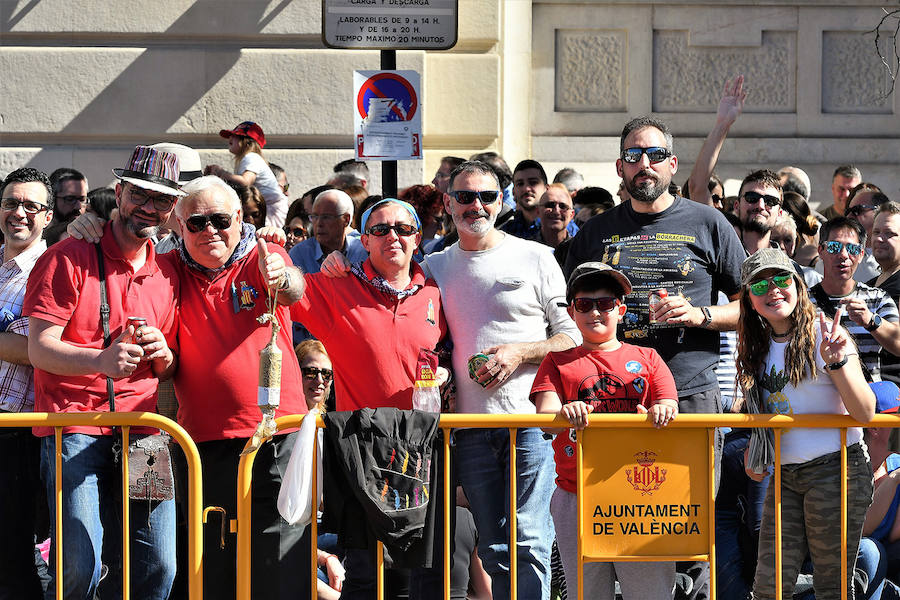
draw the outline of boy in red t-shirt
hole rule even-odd
[[[615,330],[627,311],[623,298],[631,292],[631,284],[625,275],[602,262],[587,262],[574,269],[567,286],[568,311],[583,335],[583,344],[569,350],[549,353],[542,362],[531,390],[531,397],[539,413],[559,414],[572,423],[573,429],[557,430],[553,445],[557,470],[557,488],[550,503],[569,594],[577,594],[577,526],[575,429],[584,429],[589,413],[649,413],[657,428],[664,426],[678,414],[677,393],[671,372],[654,349],[619,343]],[[675,562],[584,563],[584,597],[615,600],[614,580],[619,580],[624,600],[653,600],[672,597],[675,575]]]

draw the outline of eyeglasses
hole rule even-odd
[[[472,191],[464,190],[454,191],[449,193],[460,205],[468,205],[473,203],[477,199],[484,205],[491,204],[496,201],[500,195],[500,191],[496,190]]]
[[[16,211],[20,205],[22,206],[26,214],[36,214],[49,209],[49,206],[40,203],[29,201],[22,201],[12,198],[4,198],[0,203],[0,209],[7,211]]]
[[[781,204],[781,200],[775,196],[766,194],[762,194],[752,191],[748,191],[743,193],[742,197],[750,204],[757,204],[761,198],[765,203],[767,207],[773,207]]]
[[[752,282],[749,285],[751,293],[756,296],[763,296],[769,291],[770,281],[776,286],[781,289],[787,289],[793,283],[793,274],[789,273],[781,273],[768,278]]]
[[[292,235],[298,237],[308,235],[305,229],[301,227],[297,227],[293,228],[285,227],[284,230],[287,235]]]
[[[85,204],[89,203],[87,196],[79,195],[68,195],[56,198],[57,203],[62,202]]]
[[[860,216],[863,212],[868,211],[875,210],[876,206],[867,204],[860,204],[848,208],[846,212],[846,216],[852,217],[856,217]]]
[[[326,383],[332,380],[333,374],[333,370],[329,369],[312,367],[302,367],[301,372],[304,378],[310,380],[315,380],[320,374]]]
[[[314,214],[308,214],[310,221],[314,222],[320,219],[324,220],[328,220],[337,218],[342,215],[330,214],[318,214],[312,213]]]
[[[393,225],[383,224],[377,224],[370,227],[367,232],[369,234],[378,237],[383,237],[388,235],[391,230],[396,231],[397,235],[401,237],[405,237],[417,233],[418,229],[413,225],[402,223]]]
[[[156,195],[152,196],[130,183],[129,191],[131,202],[137,206],[143,206],[152,200],[154,209],[159,212],[167,212],[173,207],[176,201],[175,197],[168,195]]]
[[[539,205],[545,209],[549,210],[558,209],[564,212],[573,208],[566,204],[558,202],[549,202],[547,203]]]
[[[611,312],[619,303],[618,299],[614,297],[602,297],[594,298],[580,297],[574,299],[572,304],[576,312],[583,313],[588,313],[595,307],[600,312]]]
[[[862,252],[863,248],[860,244],[848,243],[844,243],[837,241],[829,241],[821,243],[821,246],[825,249],[827,253],[835,255],[840,253],[846,246],[847,253],[852,256],[859,256]]]
[[[214,229],[219,230],[227,229],[231,226],[234,213],[215,213],[211,214],[198,214],[189,216],[184,222],[188,230],[193,233],[198,233],[205,230],[208,224],[211,224]]]
[[[650,163],[659,163],[673,155],[669,150],[663,147],[650,147],[646,148],[636,147],[625,149],[622,153],[621,157],[624,162],[629,163],[638,163],[641,159],[642,155],[646,154]]]
[[[290,183],[286,183],[282,186],[281,186],[283,193],[286,194],[288,193],[290,187]]]

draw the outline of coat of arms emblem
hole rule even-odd
[[[626,469],[626,476],[629,483],[633,486],[635,490],[640,491],[642,495],[652,495],[654,491],[658,490],[666,478],[667,469],[661,469],[658,465],[654,466],[657,456],[655,452],[648,450],[644,450],[634,454],[634,458],[637,464],[632,468]]]

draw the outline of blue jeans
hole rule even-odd
[[[754,482],[745,474],[743,453],[749,442],[750,430],[734,430],[726,434],[723,451],[721,483],[715,503],[717,597],[738,600],[749,598],[755,572],[759,531],[765,494],[771,476],[767,476],[762,482]]]
[[[94,436],[82,434],[64,434],[62,438],[62,457],[63,557],[64,599],[69,600],[92,600],[100,581],[101,564],[105,563],[110,571],[100,591],[101,598],[121,598],[121,507],[121,466],[114,461],[112,452],[113,436]],[[130,501],[131,559],[131,597],[152,600],[164,600],[168,597],[176,571],[175,548],[175,500],[162,502]],[[41,440],[41,472],[46,485],[50,516],[51,529],[55,528],[55,438],[49,435]],[[51,548],[51,582],[46,596],[47,600],[55,598],[55,548]]]
[[[509,431],[505,429],[466,429],[455,432],[458,477],[471,507],[479,537],[478,552],[487,573],[491,576],[494,600],[509,599],[509,535],[508,526],[509,504]],[[518,429],[516,441],[517,455],[517,531],[518,599],[523,600],[548,600],[550,591],[550,554],[555,532],[550,512],[550,502],[555,486],[555,470],[551,443],[538,428]]]

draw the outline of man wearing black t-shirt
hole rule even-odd
[[[679,410],[685,413],[720,413],[719,391],[714,369],[719,355],[719,331],[735,329],[739,310],[737,300],[740,289],[740,266],[746,254],[731,225],[716,209],[668,194],[668,186],[678,166],[671,134],[663,122],[647,117],[639,117],[629,122],[622,131],[617,171],[631,200],[588,221],[571,243],[565,267],[567,275],[582,262],[600,260],[622,271],[632,281],[633,291],[626,299],[628,309],[619,335],[627,342],[652,347],[660,353],[674,375],[679,395]],[[687,569],[695,583],[690,599],[709,598],[708,563],[693,563]],[[650,306],[649,294],[663,289],[667,295]],[[723,291],[732,302],[716,306],[718,291]],[[717,463],[722,440],[717,439]]]

